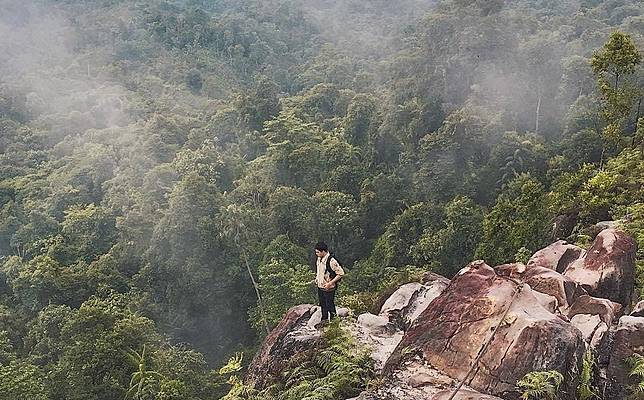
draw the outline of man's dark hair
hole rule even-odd
[[[321,241],[315,245],[315,250],[324,251],[328,251],[328,246],[325,242]]]

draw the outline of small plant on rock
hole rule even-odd
[[[594,368],[595,364],[595,359],[593,354],[591,350],[587,350],[584,356],[582,364],[582,368],[580,376],[580,382],[577,389],[578,400],[586,400],[599,397],[593,390],[591,383]]]
[[[522,379],[517,382],[517,386],[520,392],[522,393],[521,398],[525,400],[556,400],[559,387],[564,380],[563,375],[557,371],[534,371],[525,375]]]
[[[638,377],[639,383],[632,388],[635,398],[644,398],[644,356],[636,353],[626,359],[626,362],[630,368],[629,375],[633,377]]]

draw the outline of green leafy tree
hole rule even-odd
[[[263,326],[265,320],[269,326],[275,326],[282,318],[285,312],[290,308],[298,304],[315,303],[317,299],[312,282],[314,275],[309,264],[298,264],[292,260],[283,260],[273,259],[266,263],[262,263],[259,268],[259,284],[263,293],[264,317],[259,306],[250,312],[251,318],[255,327]]]
[[[51,395],[48,389],[47,381],[47,377],[44,371],[37,366],[23,361],[13,360],[0,366],[0,398],[11,399],[20,399],[49,400]]]
[[[315,219],[316,212],[313,201],[309,195],[303,190],[299,188],[287,187],[277,187],[270,196],[267,214],[268,219],[278,234],[286,234],[295,243],[299,245],[308,245],[315,241],[315,234],[316,230]]]
[[[644,298],[644,202],[638,202],[629,206],[626,211],[626,219],[624,227],[629,234],[637,241],[636,268],[636,290],[640,298]]]
[[[344,131],[350,144],[361,146],[367,144],[372,138],[377,120],[377,110],[375,100],[369,96],[361,94],[354,97],[349,104],[343,123]]]
[[[484,259],[492,265],[514,261],[514,256],[520,248],[525,247],[533,252],[544,246],[549,237],[550,218],[546,193],[542,184],[529,175],[525,174],[519,176],[509,183],[497,199],[496,204],[484,218],[482,238],[476,252],[476,257]]]
[[[404,207],[405,201],[410,199],[412,194],[405,191],[405,187],[409,183],[401,177],[394,174],[379,173],[378,175],[372,176],[363,180],[360,190],[360,201],[359,206],[360,214],[362,219],[361,224],[364,238],[368,240],[373,240],[380,235],[391,221]]]
[[[643,96],[640,88],[632,81],[632,77],[641,62],[641,55],[631,37],[623,32],[616,31],[612,33],[601,50],[595,52],[591,60],[591,65],[597,79],[597,83],[602,97],[603,112],[607,125],[603,131],[606,138],[613,145],[619,142],[621,136],[625,133],[633,133],[635,129],[630,132],[623,132],[629,123],[635,127],[637,117],[634,122],[629,120],[634,103]]]
[[[102,207],[91,204],[87,206],[73,206],[65,212],[65,216],[61,226],[61,240],[57,240],[53,247],[49,249],[49,254],[65,264],[69,264],[79,260],[90,262],[99,256],[108,252],[115,241],[116,237],[115,219],[109,212]]]
[[[481,237],[483,218],[483,211],[470,198],[458,196],[445,206],[443,224],[439,227],[426,229],[416,244],[413,245],[410,251],[416,264],[421,265],[432,265],[435,272],[451,277],[473,259],[475,251]]]
[[[412,246],[418,242],[426,230],[437,229],[442,225],[442,220],[444,216],[442,207],[440,205],[427,203],[420,203],[410,207],[397,216],[387,227],[384,233],[379,237],[374,246],[374,248],[370,257],[374,263],[382,268],[386,266],[396,266],[401,267],[412,263],[413,258],[411,257]]]
[[[339,254],[344,262],[349,263],[356,259],[357,252],[360,248],[361,234],[359,227],[359,221],[360,217],[357,205],[351,195],[335,191],[324,191],[316,193],[313,197],[314,208],[317,221],[317,234],[319,238],[324,238],[334,252]]]
[[[640,188],[641,177],[644,172],[644,155],[636,149],[626,149],[617,156],[608,160],[603,168],[587,180],[579,192],[579,200],[583,206],[581,217],[592,223],[604,219],[614,218],[618,219],[626,216],[626,209],[629,205],[644,202],[644,194]]]

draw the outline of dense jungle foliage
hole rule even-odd
[[[639,240],[638,268],[644,271],[644,130],[643,89],[644,10],[636,0],[399,0],[131,0],[0,0],[0,399],[218,399],[231,389],[218,369],[236,351],[245,351],[247,361],[262,338],[291,305],[316,301],[312,280],[313,243],[325,239],[347,271],[337,302],[361,311],[372,308],[383,292],[427,269],[451,277],[472,259],[483,258],[491,265],[523,259],[559,237],[586,246],[598,221],[617,220]],[[339,355],[333,362],[364,364],[364,360]],[[351,393],[363,380],[335,390]],[[644,294],[644,273],[637,289]]]

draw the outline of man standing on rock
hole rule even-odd
[[[323,242],[318,242],[315,247],[315,253],[317,257],[316,266],[316,275],[315,282],[317,286],[319,299],[322,315],[321,323],[323,324],[333,319],[336,315],[336,309],[334,300],[337,283],[345,275],[344,271],[338,262],[329,252],[327,244]]]

